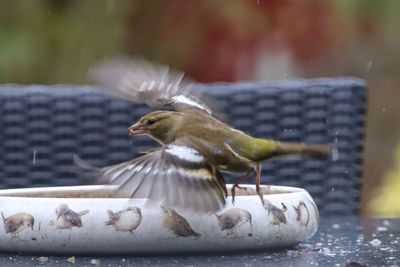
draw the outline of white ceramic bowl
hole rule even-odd
[[[317,230],[319,218],[317,207],[309,194],[304,190],[299,188],[276,186],[263,186],[264,206],[256,193],[253,185],[242,185],[248,190],[238,190],[234,206],[229,195],[226,207],[216,214],[198,214],[183,210],[167,208],[156,204],[150,204],[144,199],[109,198],[115,187],[109,186],[83,186],[16,189],[0,190],[0,210],[3,216],[0,231],[0,250],[12,252],[77,254],[104,253],[114,254],[121,253],[141,254],[148,253],[206,252],[263,249],[273,249],[295,245],[311,237]]]

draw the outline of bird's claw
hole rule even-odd
[[[231,190],[232,201],[232,205],[234,205],[235,199],[235,186],[233,186]]]
[[[258,189],[257,193],[259,196],[262,204],[264,207],[265,202],[264,201],[263,195]]]
[[[262,195],[260,195],[260,197],[262,205],[266,204],[264,203],[264,199]]]
[[[235,184],[234,185],[231,190],[232,200],[232,205],[234,205],[235,197],[236,193],[235,188],[242,189],[244,188],[240,187],[237,183]]]

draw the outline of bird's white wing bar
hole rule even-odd
[[[189,98],[188,96],[182,95],[179,95],[172,97],[169,103],[171,105],[175,107],[175,109],[179,110],[183,110],[189,108],[195,108],[203,110],[210,114],[212,114],[212,110],[205,105],[205,104],[194,98]]]
[[[225,205],[226,189],[225,182],[222,176],[217,170],[213,170],[206,162],[202,155],[196,150],[190,147],[175,144],[171,144],[129,161],[115,165],[102,168],[90,168],[99,178],[100,183],[112,184],[120,186],[116,197],[132,197],[149,198],[153,200],[160,201],[162,205],[189,209],[201,212],[215,212],[221,209]],[[87,170],[89,165],[84,163],[80,158],[75,157],[75,162]]]
[[[171,155],[172,156],[176,157],[183,161],[197,163],[204,163],[205,160],[203,156],[196,150],[190,147],[179,145],[169,145],[168,147],[167,145],[165,152]]]
[[[192,94],[193,83],[184,78],[184,73],[179,71],[171,70],[168,66],[152,64],[142,59],[136,58],[131,59],[123,58],[116,58],[99,64],[89,72],[89,80],[99,85],[101,91],[114,96],[128,101],[144,103],[151,107],[156,108],[167,106],[171,106],[178,111],[193,108],[203,110],[210,114],[212,113],[210,108],[194,96]]]

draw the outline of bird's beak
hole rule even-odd
[[[139,124],[139,122],[134,124],[128,128],[128,134],[131,136],[138,135],[146,133],[145,132],[144,128]]]
[[[168,210],[163,206],[159,206],[162,208],[163,212],[168,213]]]

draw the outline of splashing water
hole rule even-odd
[[[366,68],[368,72],[371,70],[373,64],[373,60],[369,60],[366,65]]]
[[[335,147],[333,148],[332,149],[332,155],[331,157],[333,161],[337,161],[339,158],[339,152],[337,148]]]
[[[32,164],[35,165],[36,161],[36,153],[37,155],[36,150],[34,150],[33,153]]]

